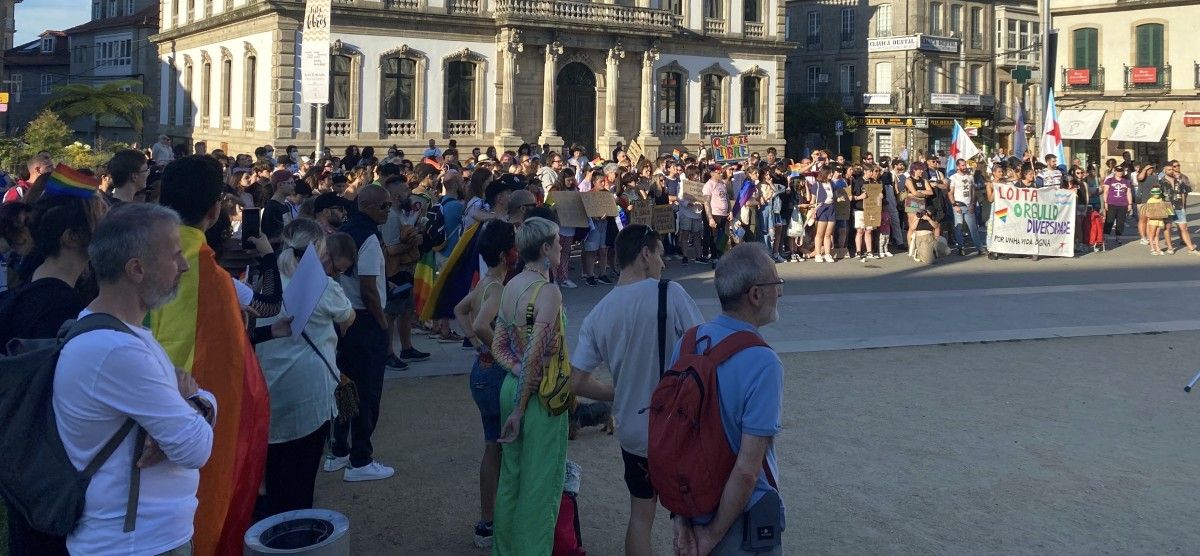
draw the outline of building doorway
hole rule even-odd
[[[575,144],[583,147],[589,156],[594,152],[596,133],[596,79],[591,69],[579,62],[573,62],[563,67],[556,79],[556,105],[555,126],[568,149]]]

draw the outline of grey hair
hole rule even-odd
[[[125,203],[108,213],[98,225],[88,247],[88,254],[98,283],[115,283],[124,275],[126,265],[130,259],[152,260],[156,256],[154,239],[162,233],[162,224],[177,228],[182,222],[174,210],[161,205],[149,203]]]
[[[304,218],[299,218],[286,225],[281,233],[281,240],[282,248],[279,252],[277,263],[281,274],[290,278],[295,272],[301,257],[310,244],[314,244],[318,256],[324,253],[326,249],[326,235],[320,225],[315,221]]]
[[[753,285],[765,282],[772,278],[771,270],[775,264],[764,244],[756,242],[741,243],[722,255],[715,269],[714,283],[721,306],[724,311],[740,309],[743,298]]]
[[[540,250],[542,246],[558,241],[559,226],[552,221],[539,217],[527,218],[522,225],[517,229],[515,241],[520,257],[527,262],[537,261],[540,257]]]

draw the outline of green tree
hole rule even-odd
[[[134,80],[120,80],[106,83],[97,87],[86,84],[72,84],[56,88],[54,95],[47,104],[47,108],[53,110],[68,120],[86,117],[92,118],[95,125],[94,138],[98,140],[101,126],[101,119],[105,117],[113,117],[126,121],[133,129],[136,136],[141,134],[143,123],[142,111],[152,106],[152,100],[146,95],[133,91],[140,83]]]
[[[65,121],[52,111],[44,109],[37,117],[27,125],[22,137],[25,147],[22,156],[26,158],[42,151],[47,151],[56,157],[68,143],[72,142],[73,132]]]
[[[848,116],[838,98],[825,97],[811,101],[795,97],[787,103],[785,110],[785,137],[802,150],[805,136],[812,134],[821,135],[822,145],[832,144],[835,140],[835,122],[840,120],[845,124],[844,133],[851,136],[857,129],[857,120]]]

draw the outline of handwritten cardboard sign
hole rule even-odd
[[[701,182],[688,180],[684,178],[680,182],[680,194],[685,201],[694,202],[699,202],[703,203],[705,200],[703,190],[705,185]]]
[[[863,201],[864,213],[864,223],[866,227],[873,228],[877,228],[881,226],[882,220],[882,203],[883,199],[882,192],[882,184],[874,183],[865,184],[865,191],[868,197]]]
[[[661,234],[676,233],[676,217],[673,205],[655,205],[653,212],[653,221],[652,228],[657,232]]]
[[[576,191],[552,191],[549,196],[548,201],[556,211],[560,226],[576,228],[587,228],[589,224],[584,203],[582,198],[582,194]]]
[[[655,207],[651,199],[633,201],[630,205],[630,224],[636,225],[640,224],[649,227],[653,227]]]
[[[587,216],[593,218],[599,218],[614,217],[618,215],[618,207],[612,192],[600,190],[601,191],[592,191],[580,194],[585,210]]]

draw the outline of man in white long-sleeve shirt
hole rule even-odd
[[[140,470],[135,530],[124,532],[136,435],[131,432],[92,479],[86,493],[85,511],[66,543],[71,554],[106,555],[190,555],[199,471],[209,458],[212,446],[216,401],[211,394],[199,389],[189,375],[178,373],[167,355],[148,330],[140,326],[149,310],[168,302],[177,292],[181,276],[189,267],[181,252],[178,215],[169,209],[155,204],[126,204],[112,211],[96,229],[88,250],[101,293],[79,316],[94,313],[110,314],[124,322],[134,334],[110,330],[91,331],[75,338],[63,348],[55,373],[53,403],[57,427],[67,453],[78,469],[85,467],[129,417],[148,433],[143,454],[136,463]]]

